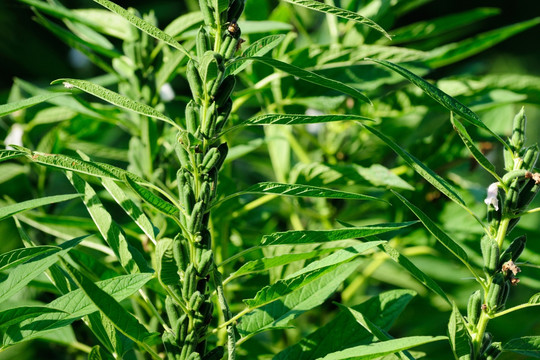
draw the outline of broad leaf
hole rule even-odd
[[[390,40],[392,39],[390,35],[380,26],[373,21],[355,12],[350,11],[332,6],[317,1],[311,0],[284,0],[285,1],[297,5],[301,6],[317,11],[333,15],[349,20],[366,25],[382,33],[386,37]]]
[[[4,278],[0,284],[0,303],[1,303],[7,300],[13,295],[22,289],[32,280],[58,261],[59,257],[65,254],[82,241],[87,236],[83,236],[63,243],[59,245],[59,249],[51,252],[46,253],[34,258],[30,261],[18,266],[11,271]]]
[[[509,341],[502,345],[503,352],[512,352],[536,358],[540,358],[540,336],[529,336],[527,337],[522,337],[513,339]]]
[[[452,350],[457,360],[469,360],[471,352],[470,338],[468,332],[465,321],[455,303],[452,303],[452,311],[448,325],[448,334]]]
[[[29,260],[35,257],[46,253],[59,251],[61,248],[54,246],[38,246],[26,248],[16,249],[0,254],[0,271],[4,271],[19,264]]]
[[[293,65],[274,59],[266,57],[246,57],[233,60],[236,62],[251,61],[249,60],[257,61],[289,74],[298,78],[315,84],[324,87],[338,91],[349,95],[364,102],[371,103],[369,98],[353,87],[332,79],[324,77],[313,72],[308,71]]]
[[[411,222],[395,223],[387,223],[360,227],[329,230],[315,230],[279,232],[263,236],[261,243],[262,246],[280,245],[286,245],[309,244],[366,237],[404,228],[417,223],[415,220]]]
[[[60,195],[52,196],[30,200],[18,203],[5,206],[0,208],[0,221],[12,216],[18,213],[28,210],[47,205],[61,202],[70,200],[75,198],[80,197],[80,194],[68,194],[66,195]]]
[[[291,125],[308,124],[323,123],[339,121],[373,121],[372,119],[357,115],[325,115],[313,116],[297,114],[265,114],[250,118],[239,124],[244,126],[263,125]]]
[[[297,343],[285,349],[274,357],[275,360],[297,359],[298,360],[311,360],[320,358],[326,354],[346,348],[359,345],[372,343],[375,340],[373,335],[366,330],[349,312],[342,311],[329,322],[305,337]],[[386,332],[408,304],[415,294],[415,292],[410,290],[392,290],[375,296],[360,304],[352,307],[352,309],[362,314],[376,326]]]
[[[62,82],[66,88],[77,88],[121,108],[129,110],[139,114],[158,119],[164,121],[177,128],[180,129],[178,125],[174,123],[171,119],[153,108],[143,103],[136,101],[98,85],[85,80],[81,80],[65,78],[59,79],[52,82],[52,84]]]
[[[435,173],[420,161],[403,149],[389,138],[377,130],[366,125],[363,125],[364,127],[383,141],[393,150],[399,155],[420,175],[449,198],[460,205],[465,207],[465,202],[454,187],[441,177]]]
[[[65,92],[63,93],[51,93],[47,94],[39,95],[26,99],[1,105],[0,106],[0,117],[1,117],[14,112],[20,110],[30,107],[49,100],[55,97],[67,95],[70,93]]]
[[[368,359],[374,359],[386,355],[410,349],[414,347],[437,341],[445,340],[448,338],[444,336],[438,336],[434,337],[430,336],[413,336],[403,338],[390,340],[382,342],[373,343],[369,345],[362,345],[335,352],[322,357],[320,360],[338,360],[355,358]]]

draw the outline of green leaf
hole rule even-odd
[[[77,284],[96,306],[105,317],[110,320],[119,331],[142,347],[156,359],[162,359],[143,341],[147,338],[151,336],[147,329],[131,314],[126,310],[110,295],[101,289],[83,274],[78,270],[63,260],[61,260],[64,266]]]
[[[0,208],[0,221],[12,216],[18,213],[46,205],[57,203],[70,200],[75,198],[80,197],[80,194],[69,194],[65,195],[59,195],[40,198],[26,201],[10,205],[5,206]]]
[[[278,232],[268,235],[263,236],[261,242],[261,246],[281,245],[291,245],[304,244],[323,243],[331,241],[344,240],[348,239],[361,238],[401,229],[417,223],[416,220],[411,222],[395,223],[386,223],[359,227],[330,230],[315,230]]]
[[[466,121],[479,128],[487,131],[497,138],[505,147],[510,147],[504,140],[485,125],[474,112],[460,102],[428,82],[406,69],[396,64],[384,60],[370,59],[366,59],[373,61],[394,71],[402,76],[418,87],[440,104],[450,111],[460,116]]]
[[[156,243],[154,231],[154,227],[149,219],[136,203],[131,200],[125,193],[112,179],[104,178],[101,183],[114,199],[124,210],[154,244]]]
[[[436,68],[448,65],[470,57],[483,51],[523,31],[540,24],[540,16],[530,20],[521,22],[483,33],[468,39],[458,42],[445,45],[431,50],[430,55],[425,64],[432,68]]]
[[[3,162],[12,159],[22,156],[27,155],[27,153],[23,151],[18,150],[4,149],[0,149],[0,162]]]
[[[353,260],[339,265],[310,283],[276,301],[261,307],[241,317],[237,328],[239,332],[243,337],[240,341],[242,342],[253,335],[260,332],[274,328],[280,328],[286,326],[293,319],[297,317],[302,313],[319,305],[334,292],[343,281],[356,270],[359,264],[359,260]]]
[[[100,347],[101,346],[97,345],[93,347],[88,355],[88,360],[102,360],[102,358],[100,352]]]
[[[387,244],[381,244],[379,247],[394,261],[400,265],[404,268],[416,279],[434,292],[440,296],[449,304],[451,303],[444,291],[440,287],[436,282],[423,272],[417,267],[405,256],[400,253],[394,248]]]
[[[372,119],[357,115],[323,115],[313,116],[297,114],[265,114],[250,118],[239,124],[244,126],[265,125],[293,125],[306,124],[325,123],[339,121],[373,121]]]
[[[470,337],[466,325],[465,321],[459,310],[454,302],[452,302],[452,311],[448,325],[448,334],[452,350],[457,360],[469,360],[471,352]]]
[[[401,195],[391,190],[419,219],[430,233],[456,257],[469,267],[468,256],[464,249],[457,243],[448,235],[433,222],[427,215]]]
[[[82,241],[86,236],[70,240],[59,245],[59,249],[57,250],[46,253],[32,259],[24,264],[18,266],[6,275],[0,283],[0,303],[4,302],[27,285],[32,280],[58,261],[59,257],[65,254]]]
[[[179,213],[179,209],[173,205],[157,196],[149,190],[141,186],[135,181],[128,176],[125,176],[125,180],[129,187],[146,202],[157,210],[165,214],[173,217],[177,217]]]
[[[170,23],[167,25],[163,31],[173,37],[175,37],[185,32],[189,28],[202,22],[203,18],[202,12],[198,11],[194,12],[191,12],[180,16],[176,18]]]
[[[48,307],[42,306],[28,306],[26,307],[20,307],[8,309],[0,312],[0,328],[5,328],[14,324],[16,324],[30,318],[34,318],[43,314],[66,314],[64,311]]]
[[[536,358],[540,358],[540,336],[530,336],[524,337],[517,338],[510,340],[501,346],[504,352],[512,352]]]
[[[178,268],[175,260],[173,254],[173,247],[174,241],[169,238],[164,238],[159,240],[156,246],[155,257],[156,255],[156,271],[162,283],[166,285],[176,285],[180,284],[180,279],[178,273]]]
[[[473,156],[481,166],[494,176],[498,181],[502,182],[502,181],[496,172],[495,166],[490,162],[474,144],[472,139],[471,139],[464,126],[456,119],[455,120],[451,112],[451,121],[455,131],[456,131],[466,146]]]
[[[378,137],[400,156],[420,175],[449,198],[460,205],[465,207],[465,203],[455,188],[445,180],[435,173],[420,161],[403,149],[389,138],[377,130],[364,124],[365,128]]]
[[[0,254],[0,271],[4,271],[21,263],[29,260],[35,257],[46,253],[59,251],[61,248],[54,246],[38,246],[26,248],[16,249]]]
[[[70,11],[78,17],[83,18],[89,23],[91,24],[91,27],[104,34],[108,35],[127,41],[134,41],[135,39],[133,33],[131,30],[131,24],[119,15],[104,9],[92,8],[86,9],[71,9]]]
[[[390,340],[382,342],[373,343],[369,345],[362,345],[331,353],[319,359],[322,360],[338,360],[355,358],[368,359],[374,359],[386,355],[413,348],[414,347],[437,341],[445,340],[448,338],[444,336],[414,336]]]
[[[329,353],[354,346],[373,343],[374,339],[373,335],[369,332],[347,311],[341,311],[329,322],[303,338],[297,343],[285,349],[275,356],[274,360],[284,360],[288,359],[307,360],[318,359]],[[353,306],[352,309],[362,314],[383,331],[387,331],[408,304],[416,293],[414,291],[401,289],[381,293],[358,305]]]
[[[104,207],[93,188],[79,176],[71,172],[66,172],[67,177],[74,187],[83,197],[83,201],[92,219],[103,237],[113,251],[123,267],[128,273],[143,272],[149,268],[145,260],[138,250],[129,244],[122,230],[118,224],[114,222],[111,216]]]
[[[14,112],[20,110],[45,102],[53,98],[60,96],[69,95],[68,91],[63,93],[51,93],[39,95],[26,99],[1,105],[0,106],[0,117],[1,117]]]
[[[19,324],[11,326],[5,333],[3,341],[4,346],[11,345],[23,341],[27,341],[36,337],[41,336],[45,333],[68,325],[86,315],[96,312],[98,309],[84,293],[81,289],[76,289],[54,300],[46,306],[50,308],[64,313],[47,313],[25,320]],[[131,295],[138,290],[152,278],[152,274],[146,273],[135,274],[120,276],[98,282],[95,285],[111,296],[117,301],[121,301]]]
[[[128,21],[133,25],[142,31],[155,38],[162,41],[186,54],[189,58],[190,57],[188,53],[185,48],[172,37],[158,28],[121,7],[110,1],[106,0],[92,0],[113,12],[119,15]]]
[[[263,56],[272,50],[282,42],[286,35],[281,34],[279,35],[270,35],[256,41],[243,51],[242,57],[251,57],[255,56],[259,57]],[[235,62],[228,66],[227,71],[232,74],[236,75],[243,71],[252,61],[247,61],[245,62]]]
[[[390,40],[392,39],[390,35],[380,26],[373,21],[355,12],[350,11],[332,6],[319,2],[312,0],[284,0],[285,1],[297,5],[305,7],[309,9],[333,15],[365,25],[370,27],[380,32],[387,38]]]
[[[288,74],[299,78],[305,81],[313,83],[320,86],[342,92],[355,98],[371,104],[371,102],[368,97],[356,89],[350,86],[335,80],[328,78],[287,63],[282,62],[278,60],[266,57],[257,57],[253,56],[251,57],[245,57],[234,60],[234,62],[240,62],[252,60],[257,61],[282,71]]]
[[[74,87],[97,97],[114,105],[124,109],[130,110],[136,113],[161,120],[168,123],[176,128],[180,129],[178,125],[174,123],[171,119],[153,108],[143,103],[138,102],[98,85],[85,80],[81,80],[65,78],[54,80],[51,84],[62,82],[66,87],[70,88]]]

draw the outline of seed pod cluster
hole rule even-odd
[[[236,84],[235,76],[227,75],[226,60],[234,56],[240,39],[241,32],[236,21],[244,9],[244,0],[231,0],[225,9],[223,1],[211,0],[198,0],[205,24],[196,33],[196,54],[187,62],[186,75],[193,99],[187,103],[185,110],[185,129],[178,132],[175,151],[181,167],[177,172],[177,183],[178,199],[182,209],[178,219],[183,232],[173,240],[172,255],[167,265],[173,264],[177,269],[179,283],[167,286],[171,293],[166,297],[164,305],[172,330],[163,334],[163,341],[170,359],[178,360],[219,359],[223,357],[224,350],[221,346],[207,353],[206,340],[208,327],[212,320],[214,306],[210,298],[209,280],[215,267],[211,235],[208,229],[210,205],[215,199],[218,182],[218,173],[224,162],[228,152],[227,144],[219,142],[219,136],[230,115],[232,108],[231,95]],[[221,41],[215,41],[216,34],[222,34]],[[213,49],[213,44],[221,44],[220,49]],[[217,23],[222,24],[221,32],[216,29]]]

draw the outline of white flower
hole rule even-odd
[[[487,196],[485,200],[484,201],[488,206],[491,205],[496,209],[494,210],[498,211],[499,209],[498,199],[497,197],[498,191],[498,187],[499,183],[495,182],[490,185],[487,190]]]
[[[312,123],[306,125],[306,130],[313,135],[317,135],[322,129],[325,125],[321,123]],[[308,108],[305,113],[306,115],[311,116],[317,116],[324,115],[324,113],[318,110],[310,108]]]
[[[23,146],[22,139],[22,137],[24,133],[24,128],[21,124],[15,123],[10,127],[12,128],[5,139],[6,149],[10,150],[14,150],[15,149],[8,145],[12,144],[20,146]]]
[[[164,102],[168,102],[173,100],[175,97],[175,93],[170,84],[168,83],[166,83],[160,88],[159,93],[160,97]]]

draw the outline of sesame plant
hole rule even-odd
[[[540,357],[540,339],[531,328],[512,326],[509,334],[499,331],[503,320],[531,313],[540,303],[535,275],[538,249],[529,247],[526,234],[510,235],[522,217],[534,219],[538,212],[533,201],[540,185],[537,167],[538,145],[525,142],[526,118],[523,107],[513,121],[504,116],[540,93],[532,84],[536,78],[512,74],[476,77],[465,75],[439,80],[435,85],[419,76],[465,59],[539,23],[540,19],[532,19],[451,43],[455,30],[497,14],[497,9],[481,8],[387,31],[396,17],[404,16],[423,2],[397,2],[390,7],[374,0],[361,10],[357,1],[341,1],[338,9],[333,1],[283,0],[266,20],[250,21],[250,15],[267,9],[267,1],[221,0],[186,1],[187,10],[161,30],[155,14],[126,9],[108,0],[93,0],[102,8],[70,9],[58,1],[19,0],[32,7],[38,23],[85,56],[102,74],[89,79],[61,78],[44,88],[16,78],[7,104],[0,106],[0,116],[10,115],[13,129],[24,134],[0,152],[5,184],[23,174],[28,179],[32,199],[16,202],[7,190],[0,208],[0,220],[11,218],[20,245],[0,255],[1,282],[0,355],[13,356],[27,344],[56,343],[62,358],[115,359],[417,359],[513,359],[517,356]],[[456,98],[486,114],[487,123]],[[451,221],[463,212],[465,231]],[[437,321],[418,320],[418,313],[434,315]],[[492,144],[489,155],[476,144]],[[473,161],[475,173],[462,166]]]

